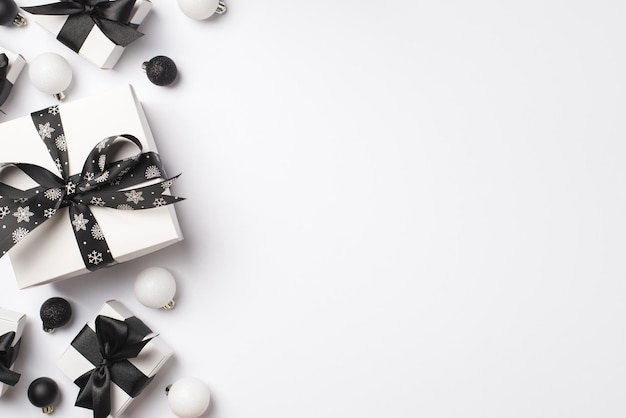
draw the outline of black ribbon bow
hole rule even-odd
[[[144,35],[137,31],[137,26],[129,23],[135,0],[71,0],[30,7],[22,7],[26,11],[33,14],[54,15],[68,15],[68,19],[58,34],[57,39],[76,52],[78,52],[95,24],[110,40],[116,44],[124,47]]]
[[[8,81],[7,77],[8,67],[9,61],[7,55],[4,53],[0,53],[0,106],[5,102],[9,95],[13,86],[11,82]]]
[[[21,342],[20,338],[16,344],[12,346],[16,333],[12,331],[0,336],[0,382],[13,386],[19,381],[21,375],[14,371],[10,370],[10,368],[18,357]]]
[[[184,199],[165,194],[178,176],[153,183],[164,178],[164,171],[159,155],[153,152],[142,152],[142,145],[136,137],[127,134],[105,138],[94,147],[87,157],[80,174],[69,175],[67,146],[58,106],[54,106],[31,114],[32,119],[60,173],[60,177],[40,166],[26,163],[1,163],[0,169],[11,166],[20,170],[33,179],[39,186],[23,191],[0,181],[0,257],[25,237],[28,233],[53,217],[61,207],[67,207],[74,234],[86,268],[93,271],[116,263],[106,242],[105,236],[89,206],[108,207],[123,210],[146,209],[168,205]],[[139,149],[139,153],[131,157],[110,162],[118,143],[129,141]],[[141,187],[133,187],[151,181],[153,182]]]
[[[101,315],[95,318],[95,333],[89,326],[85,326],[73,341],[71,345],[96,367],[77,378],[74,382],[80,388],[75,405],[93,410],[94,418],[106,418],[111,411],[110,385],[114,383],[131,396],[136,398],[152,379],[146,376],[127,360],[138,357],[146,344],[153,338],[151,330],[141,321],[135,317],[130,317],[123,321]]]

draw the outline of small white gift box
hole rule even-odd
[[[115,300],[110,300],[105,303],[92,320],[88,322],[57,361],[57,365],[65,375],[79,386],[79,395],[84,391],[86,375],[97,369],[103,363],[97,341],[96,332],[96,319],[100,316],[123,322],[130,327],[134,327],[136,333],[152,338],[141,350],[137,356],[109,364],[109,373],[111,377],[110,390],[110,415],[115,417],[121,414],[131,403],[149,384],[156,374],[173,354],[173,350],[158,336],[154,336],[151,330],[137,318],[121,303]],[[132,397],[121,386],[135,387],[135,393]],[[77,406],[89,407],[82,405],[77,399]],[[90,361],[87,357],[92,357]]]
[[[67,36],[79,37],[79,39],[71,39],[71,44],[78,44],[80,48],[76,52],[102,69],[109,69],[113,68],[120,58],[126,47],[117,44],[110,39],[99,27],[94,24],[89,31],[84,31],[82,28],[77,31],[65,26],[72,23],[68,23],[69,15],[58,15],[34,14],[35,21],[41,26],[60,40],[69,47],[68,43],[63,40],[64,35],[63,30],[71,34]],[[144,20],[149,13],[152,7],[152,3],[148,0],[136,0],[131,13],[130,18],[129,26],[136,29]],[[82,35],[76,35],[76,32],[83,32]]]
[[[8,59],[8,68],[6,74],[6,82],[0,81],[0,107],[8,97],[13,87],[26,63],[25,59],[21,55],[1,47],[0,48],[0,54],[4,53]]]
[[[106,240],[110,254],[116,262],[124,262],[166,247],[183,239],[173,205],[157,205],[162,199],[144,198],[132,191],[119,199],[118,209],[102,206],[92,198],[89,208],[95,219],[76,221],[77,217],[72,221],[68,213],[68,207],[62,207],[50,214],[34,203],[14,203],[0,199],[0,238],[4,233],[5,241],[18,241],[8,252],[19,289],[81,275],[90,271],[78,244],[76,231],[89,232],[99,239]],[[142,108],[131,86],[127,85],[101,94],[52,107],[40,112],[60,115],[64,134],[54,138],[57,147],[66,148],[70,175],[80,174],[86,159],[95,147],[99,148],[104,138],[127,134],[135,136],[142,146],[144,153],[158,151]],[[27,163],[36,165],[58,174],[58,162],[53,161],[42,139],[42,125],[37,129],[30,115],[0,124],[0,145],[3,163]],[[24,190],[38,185],[23,173],[5,169],[2,173],[2,183]],[[151,202],[146,210],[124,210],[137,203]],[[154,165],[151,172],[146,171],[144,182],[160,173]],[[55,190],[60,196],[62,189],[46,190],[45,196],[53,199]],[[94,252],[93,264],[102,261],[99,254]],[[37,226],[35,221],[37,215],[42,221]],[[55,129],[48,125],[47,133]],[[13,227],[6,227],[8,222],[13,222]],[[10,208],[12,204],[22,207]]]
[[[0,338],[8,333],[14,332],[15,334],[10,345],[16,351],[15,354],[19,351],[19,345],[26,321],[26,314],[15,312],[4,308],[0,308]],[[0,381],[0,398],[11,386]],[[14,364],[11,364],[10,370],[14,370]]]

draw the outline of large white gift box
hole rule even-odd
[[[11,332],[16,333],[10,346],[14,347],[20,342],[26,321],[26,315],[22,313],[12,311],[8,309],[0,308],[0,337]],[[2,396],[11,386],[0,381],[0,396]],[[14,364],[8,369],[13,370],[14,368]]]
[[[102,69],[109,69],[113,68],[120,58],[125,49],[125,47],[115,43],[104,34],[98,26],[94,25],[88,33],[81,45],[77,53]],[[69,17],[68,15],[56,15],[32,14],[36,22],[46,30],[58,38],[65,25]],[[136,29],[144,20],[149,13],[152,7],[152,3],[148,0],[136,0],[130,16],[129,26]]]
[[[67,149],[70,175],[79,174],[91,150],[105,138],[126,134],[134,135],[142,145],[144,153],[148,151],[158,152],[140,102],[129,84],[98,95],[54,106],[41,112],[58,112],[62,121],[64,136],[56,139],[57,145]],[[51,217],[34,228],[30,220],[37,207],[23,208],[14,213],[3,207],[0,200],[0,228],[2,228],[2,216],[23,222],[17,224],[22,231],[27,231],[8,252],[19,289],[72,277],[90,272],[79,249],[75,232],[81,225],[70,220],[67,207],[62,207]],[[112,256],[116,262],[124,262],[169,246],[183,239],[173,204],[141,210],[120,210],[109,207],[89,206],[95,220],[86,226],[91,227],[97,223],[98,229],[106,240]],[[58,173],[57,164],[51,157],[31,117],[27,116],[0,124],[0,145],[3,163],[28,163],[40,166],[54,173]],[[23,190],[32,188],[38,185],[23,173],[5,168],[2,172],[2,182]],[[130,155],[138,153],[134,147]],[[0,234],[8,232],[0,230]]]
[[[11,51],[0,46],[0,54],[4,53],[8,59],[8,66],[6,74],[6,83],[0,83],[0,107],[8,97],[21,72],[25,66],[26,62],[23,56],[17,53]]]
[[[128,373],[120,380],[132,380],[132,376],[139,376],[138,389],[140,393],[148,386],[152,379],[173,354],[173,350],[161,337],[156,335],[121,303],[115,300],[108,300],[94,317],[84,327],[57,361],[57,365],[68,378],[76,383],[83,376],[96,368],[100,364],[94,364],[84,356],[89,356],[88,352],[99,352],[96,341],[96,317],[102,316],[121,321],[133,321],[138,322],[150,332],[146,337],[153,337],[141,350],[137,356],[120,362],[125,364],[118,365],[118,374],[128,369]],[[115,381],[115,372],[111,368],[108,373],[113,377],[110,387],[111,409],[110,415],[115,417],[121,414],[139,394],[132,396],[125,392]],[[87,345],[86,342],[93,342],[92,346]],[[84,350],[86,354],[80,352],[79,350]]]

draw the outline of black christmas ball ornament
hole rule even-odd
[[[14,0],[0,0],[0,25],[9,25],[22,26],[26,25],[26,19],[18,11],[18,7]]]
[[[172,84],[175,80],[177,76],[177,67],[173,60],[166,56],[156,56],[148,61],[143,63],[142,68],[145,71],[149,81],[158,86],[166,86]]]
[[[44,302],[41,306],[40,311],[40,316],[43,323],[43,330],[49,333],[53,332],[57,328],[64,326],[70,321],[72,314],[72,308],[68,301],[60,297],[52,297]]]
[[[57,384],[53,379],[46,377],[41,377],[34,380],[28,387],[28,398],[31,403],[32,404],[37,407],[42,408],[42,412],[46,414],[53,412],[55,403],[57,402],[59,395],[59,389]]]

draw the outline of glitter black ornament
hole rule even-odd
[[[47,332],[52,332],[56,329],[67,324],[71,318],[72,314],[72,308],[68,301],[60,297],[54,297],[45,301],[40,308],[40,316],[43,323],[43,329]]]
[[[14,0],[0,0],[0,25],[7,25],[24,26],[26,23],[26,19],[22,15],[18,13],[18,7]]]
[[[142,68],[146,73],[149,80],[154,84],[160,86],[166,86],[172,84],[175,80],[177,76],[177,67],[173,60],[165,56],[156,56],[148,61],[143,63]]]
[[[28,392],[28,399],[34,406],[42,408],[42,413],[49,414],[54,410],[54,406],[59,396],[59,389],[57,384],[53,379],[46,377],[41,377],[36,379],[29,385]]]

